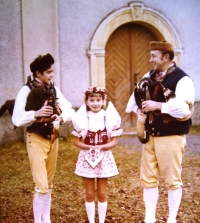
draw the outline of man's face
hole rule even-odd
[[[39,71],[37,74],[37,78],[45,84],[50,84],[51,81],[54,76],[53,71],[54,73],[53,64],[49,69],[43,72],[43,73],[42,75]]]
[[[152,50],[150,53],[151,57],[150,58],[150,63],[152,63],[154,70],[158,71],[160,72],[165,71],[165,64],[166,60],[165,55],[163,56],[161,52],[162,51],[156,50]]]

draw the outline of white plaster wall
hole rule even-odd
[[[14,0],[16,1],[8,0],[1,0],[0,3],[0,69],[0,107],[6,100],[15,98],[16,94],[19,90],[23,82],[23,71],[22,48],[21,21],[21,11],[20,0]],[[22,139],[23,137],[23,129],[19,128],[13,131],[13,126],[10,115],[6,112],[0,119],[0,142],[6,143]]]
[[[1,66],[0,73],[0,90],[1,88],[0,95],[1,93],[0,102],[1,105],[5,99],[10,99],[15,97],[16,93],[19,89],[20,86],[15,83],[20,83],[23,81],[22,48],[21,22],[21,16],[20,0],[14,0],[16,1],[8,0],[1,0],[0,3],[0,68]]]

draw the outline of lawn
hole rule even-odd
[[[144,205],[142,197],[142,189],[139,182],[139,170],[141,151],[141,145],[136,136],[122,136],[119,145],[114,148],[113,152],[120,174],[117,176],[109,179],[108,186],[108,207],[106,223],[122,223],[139,222],[143,220],[144,210]],[[34,184],[33,183],[25,144],[21,142],[0,146],[0,162],[1,166],[0,171],[0,223],[33,223],[32,205]],[[73,137],[70,137],[66,140],[60,139],[59,155],[56,174],[54,182],[54,188],[52,196],[52,206],[51,215],[52,223],[88,223],[84,205],[84,199],[85,195],[81,178],[74,174],[75,165],[79,150],[73,144]],[[183,164],[183,196],[181,206],[179,210],[177,221],[179,223],[192,223],[200,222],[200,191],[199,187],[200,171],[200,149],[195,152],[192,146],[198,146],[199,129],[193,129],[190,134],[195,138],[196,142],[188,143],[187,150],[184,157]],[[157,210],[157,218],[159,223],[166,222],[167,212],[167,191],[161,178],[160,188],[159,186],[160,195]],[[96,223],[98,219],[96,215]]]

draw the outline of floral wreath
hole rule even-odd
[[[84,93],[85,97],[86,96],[89,94],[96,93],[100,93],[98,94],[104,95],[105,99],[107,96],[107,91],[102,87],[89,87]]]

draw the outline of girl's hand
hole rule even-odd
[[[83,143],[81,138],[75,137],[74,141],[74,145],[81,149],[85,150],[89,150],[91,147],[92,146]]]
[[[111,138],[111,140],[105,144],[101,145],[97,145],[96,147],[101,151],[106,151],[110,149],[111,149],[117,145],[118,141],[118,137],[115,137]]]
[[[61,124],[63,121],[62,117],[61,117],[56,114],[55,114],[51,116],[51,119],[54,121],[59,121]]]
[[[95,147],[101,151],[106,151],[110,149],[108,148],[104,148],[104,146],[103,145],[99,145]]]

